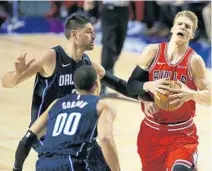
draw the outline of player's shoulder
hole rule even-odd
[[[192,77],[195,77],[195,73],[198,73],[196,72],[200,73],[206,68],[205,63],[203,59],[198,53],[194,52],[191,57],[189,61],[189,65],[191,69],[191,70]],[[197,69],[198,67],[198,71]]]
[[[190,60],[191,64],[195,64],[204,62],[202,57],[195,51],[192,53],[191,59]]]
[[[142,53],[140,57],[140,61],[138,65],[143,69],[146,70],[149,68],[152,62],[156,56],[158,52],[159,48],[159,44],[151,44],[147,45],[143,51],[142,52]]]
[[[150,56],[156,56],[154,55],[158,52],[159,48],[159,44],[148,44],[144,49],[142,53],[143,55],[144,53],[146,57],[147,55]]]
[[[159,47],[160,44],[159,43],[155,44],[149,44],[144,48],[149,51],[154,52],[158,51]]]
[[[55,55],[61,54],[63,54],[61,55],[65,54],[65,50],[61,45],[57,45],[55,46],[50,49],[49,48],[49,53],[52,53],[52,55],[57,56]]]
[[[52,50],[56,52],[59,51],[64,50],[62,46],[58,45],[54,46],[49,50]]]
[[[53,49],[48,49],[44,51],[42,56],[40,57],[43,59],[51,59],[55,57],[56,55],[56,51]]]
[[[104,110],[107,110],[113,112],[111,113],[116,113],[116,109],[115,105],[113,105],[110,101],[105,99],[100,99],[102,100],[99,100],[97,107],[98,111],[100,111],[100,112]]]
[[[202,57],[194,50],[193,49],[192,58],[196,60],[197,60],[201,58],[202,60]]]

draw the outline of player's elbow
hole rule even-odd
[[[98,73],[101,80],[105,75],[105,69],[103,67],[100,67],[99,71],[98,69]]]
[[[138,95],[136,91],[135,90],[136,81],[134,80],[128,80],[127,85],[127,90],[128,94],[133,96],[134,95]]]
[[[107,135],[109,134],[105,135],[107,134],[103,135],[99,135],[99,140],[102,144],[106,144],[110,143],[113,139],[113,136],[111,135]]]
[[[127,91],[129,95],[133,95],[132,88],[132,81],[130,80],[128,80],[127,85]]]
[[[2,80],[2,86],[5,88],[12,88],[16,85],[15,84],[11,84],[6,81],[3,79]]]
[[[1,82],[2,80],[2,86],[5,88],[11,88],[17,85],[17,84],[19,80],[19,78],[13,73],[15,72],[9,72],[7,73],[3,76]]]

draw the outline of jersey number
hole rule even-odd
[[[62,113],[57,116],[53,131],[52,136],[56,136],[60,135],[62,131],[66,135],[74,135],[76,132],[79,122],[79,121],[81,117],[81,113],[77,113],[73,112],[75,113],[70,113],[69,115],[66,113]]]

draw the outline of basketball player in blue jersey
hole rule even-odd
[[[21,170],[25,159],[28,154],[33,143],[37,138],[43,134],[46,129],[46,133],[41,152],[39,154],[39,158],[36,164],[36,171],[87,171],[91,170],[89,160],[88,162],[88,157],[90,150],[93,146],[98,134],[104,157],[109,166],[112,171],[120,171],[120,167],[115,143],[113,135],[113,123],[116,113],[115,107],[99,97],[100,87],[100,82],[99,77],[95,69],[90,66],[83,66],[76,70],[73,78],[76,88],[76,93],[67,95],[59,99],[53,101],[44,113],[36,121],[29,129],[26,134],[20,142],[16,154],[16,165],[19,166],[19,170]],[[101,171],[101,163],[97,163],[93,167],[92,171]]]
[[[104,68],[97,64],[93,63],[90,59],[84,52],[87,50],[92,50],[94,47],[94,42],[96,35],[95,35],[93,27],[88,19],[82,16],[74,15],[70,18],[69,18],[65,27],[65,35],[68,41],[66,47],[57,46],[45,52],[43,56],[32,59],[28,59],[28,56],[24,55],[18,58],[15,64],[15,71],[12,71],[5,74],[2,80],[3,86],[8,88],[13,87],[18,84],[24,81],[30,77],[36,74],[36,80],[35,78],[33,97],[32,104],[31,123],[33,123],[54,99],[62,97],[68,93],[72,92],[75,88],[73,82],[73,74],[76,69],[77,68],[84,65],[90,65],[94,66],[97,70],[101,79],[105,74]],[[29,63],[25,64],[27,60]]]
[[[2,80],[2,84],[4,87],[11,88],[33,76],[36,75],[33,92],[31,112],[31,124],[45,111],[52,101],[56,99],[64,96],[74,91],[75,87],[73,81],[73,75],[76,69],[84,65],[90,65],[94,67],[97,71],[100,77],[103,84],[105,84],[111,88],[127,96],[129,95],[126,89],[126,81],[118,78],[106,72],[102,66],[91,61],[89,57],[84,53],[87,50],[92,50],[94,47],[94,41],[96,36],[94,32],[94,29],[90,22],[86,17],[77,14],[73,14],[66,22],[64,33],[68,41],[66,47],[57,46],[45,52],[43,56],[32,59],[25,55],[18,58],[15,63],[15,70],[7,73],[3,76]],[[108,167],[104,160],[102,153],[97,143],[96,144],[96,149],[92,151],[90,156],[92,161],[96,161],[97,160],[102,161],[102,170],[107,170]],[[42,144],[43,138],[40,138],[38,142],[33,145],[34,148],[37,152]],[[29,61],[28,63],[25,61]]]

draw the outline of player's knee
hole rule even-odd
[[[173,168],[172,171],[194,171],[194,168],[192,167],[185,166],[180,164],[176,164]]]

